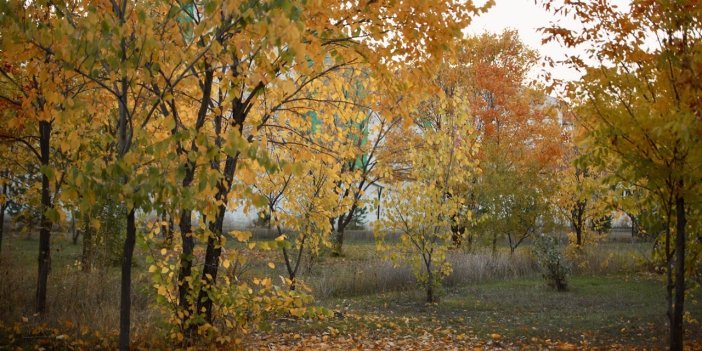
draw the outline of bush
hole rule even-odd
[[[558,291],[567,291],[567,278],[570,273],[570,267],[563,255],[558,248],[556,240],[552,237],[547,236],[543,236],[535,241],[532,250],[542,274],[548,285]]]

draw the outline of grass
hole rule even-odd
[[[447,291],[438,305],[422,304],[423,291],[413,290],[345,298],[331,299],[324,302],[327,307],[350,315],[371,317],[357,319],[353,318],[339,319],[309,325],[307,332],[319,332],[331,327],[348,333],[360,328],[369,329],[371,333],[398,333],[396,325],[407,326],[398,330],[400,334],[420,335],[427,330],[451,330],[455,333],[463,333],[489,339],[491,334],[499,334],[511,343],[519,345],[532,343],[548,339],[564,341],[580,345],[603,346],[618,344],[631,346],[663,348],[667,333],[664,290],[658,278],[639,274],[630,275],[578,276],[571,278],[571,291],[561,293],[548,289],[541,279],[531,278],[508,279],[452,288]],[[686,339],[691,340],[702,340],[702,333],[698,324],[688,324]],[[698,305],[691,305],[687,310],[694,316],[702,316],[702,308]],[[293,324],[291,328],[298,328],[299,324]]]
[[[351,334],[359,333],[404,335],[408,337],[442,331],[488,339],[490,334],[500,334],[504,341],[515,345],[536,344],[546,339],[601,346],[614,344],[663,347],[667,333],[664,288],[661,278],[646,272],[651,249],[644,243],[603,243],[594,250],[585,251],[578,259],[568,292],[560,293],[548,289],[540,277],[527,246],[519,248],[513,257],[503,250],[494,256],[488,251],[464,252],[456,249],[448,255],[455,271],[445,280],[446,288],[438,305],[423,304],[423,292],[418,289],[408,267],[395,267],[377,254],[374,243],[367,241],[351,241],[346,244],[344,257],[334,258],[324,255],[300,276],[311,288],[317,304],[338,312],[338,317],[322,320],[304,320],[284,319],[271,324],[274,332],[302,332],[318,334],[333,330]],[[81,272],[75,264],[80,255],[81,246],[72,244],[67,237],[56,234],[52,240],[52,270],[49,280],[48,301],[49,313],[41,318],[33,316],[37,239],[4,238],[0,272],[0,317],[3,322],[14,322],[26,317],[33,323],[48,323],[57,327],[69,322],[75,327],[87,327],[114,336],[118,319],[119,267],[109,267],[89,273]],[[145,252],[138,248],[134,268],[133,324],[135,338],[152,337],[162,332],[160,315],[153,304],[154,294],[146,275]],[[285,275],[280,252],[268,251],[254,256],[256,260],[246,275]],[[702,329],[699,324],[688,324],[687,339],[702,340]],[[691,317],[702,321],[702,306],[688,302],[686,306]],[[277,262],[274,271],[267,268],[267,261]]]

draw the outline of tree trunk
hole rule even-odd
[[[289,276],[291,282],[289,288],[293,292],[296,288],[296,283],[295,279],[303,256],[304,248],[305,241],[307,237],[303,236],[298,249],[298,253],[296,259],[294,267],[292,265],[289,256],[285,247],[282,248],[284,259]],[[282,231],[278,225],[278,231],[280,235],[282,235]]]
[[[582,245],[582,238],[584,223],[584,214],[587,203],[583,201],[576,201],[575,207],[571,209],[571,222],[576,235],[576,244],[578,247]]]
[[[197,311],[201,313],[204,309],[205,315],[205,319],[208,323],[212,323],[212,314],[213,302],[209,295],[210,288],[216,284],[220,254],[221,256],[222,231],[224,215],[226,211],[226,205],[220,205],[215,221],[210,223],[209,229],[211,233],[208,238],[204,265],[202,275],[203,287],[198,294],[197,305]]]
[[[576,240],[576,244],[577,246],[581,246],[582,244],[582,224],[580,219],[577,221],[579,222],[577,226],[575,226]]]
[[[130,320],[131,298],[131,272],[133,255],[136,237],[135,215],[135,211],[132,207],[127,214],[127,225],[122,260],[121,283],[120,306],[120,324],[119,347],[120,351],[125,351],[129,350],[130,336]]]
[[[3,177],[5,180],[2,187],[2,193],[4,198],[4,202],[0,206],[0,256],[2,252],[2,241],[4,234],[5,217],[5,213],[7,208],[8,195],[9,183],[8,185],[9,179],[9,171],[5,170],[3,173]]]
[[[128,351],[130,342],[130,320],[131,298],[131,268],[133,252],[136,238],[135,215],[135,208],[127,208],[128,209],[126,235],[123,248],[122,257],[120,302],[119,347],[119,351]],[[128,105],[128,95],[129,87],[126,72],[122,71],[118,99],[119,106],[117,126],[117,152],[119,160],[123,159],[128,152],[131,146],[130,131],[133,133]],[[121,62],[124,63],[127,59],[127,44],[124,37],[120,40]],[[114,8],[119,18],[121,24],[125,24],[126,1],[123,9]],[[129,180],[129,175],[125,175],[123,181],[126,185]],[[126,194],[124,195],[130,196],[133,194]]]
[[[427,294],[427,301],[428,303],[432,303],[436,302],[436,297],[433,288],[433,278],[434,280],[431,264],[431,256],[427,257],[429,258],[425,258],[425,264],[427,271],[427,279],[428,277],[427,284],[426,292]]]
[[[0,256],[2,252],[2,244],[4,232],[4,223],[5,217],[6,205],[3,203],[0,207]]]
[[[94,235],[93,229],[90,224],[90,218],[87,214],[82,218],[83,224],[83,237],[82,246],[81,263],[81,267],[83,272],[90,272],[92,269],[94,261],[95,236]]]
[[[495,257],[497,252],[497,246],[496,248],[497,242],[497,234],[495,233],[493,233],[492,242],[492,256]]]
[[[676,200],[676,233],[675,256],[675,283],[673,314],[670,327],[670,350],[675,351],[679,351],[683,350],[684,331],[683,317],[684,309],[685,280],[685,259],[686,227],[685,201],[683,195],[677,195]],[[679,188],[681,192],[684,187],[681,180]]]
[[[75,219],[75,214],[73,211],[71,214],[71,233],[72,243],[73,245],[77,245],[78,238],[79,236],[79,232],[77,229]]]
[[[180,267],[178,279],[179,302],[179,306],[184,312],[187,311],[188,315],[183,317],[186,319],[193,313],[191,303],[188,299],[188,293],[191,289],[191,285],[188,281],[192,274],[192,268],[194,245],[194,239],[192,235],[192,211],[188,209],[183,209],[181,212],[181,217],[179,225],[181,234],[182,244],[182,253],[180,257]]]
[[[335,232],[333,245],[332,255],[337,257],[342,256],[343,252],[343,244],[345,232],[345,226],[338,225],[336,230]]]
[[[180,258],[180,267],[178,281],[179,306],[187,315],[183,315],[183,321],[187,320],[195,312],[192,308],[192,301],[188,300],[188,295],[192,290],[192,285],[188,282],[192,276],[192,266],[195,243],[192,233],[192,208],[181,208],[179,226],[181,234],[182,244],[182,252]],[[208,110],[210,103],[214,73],[206,58],[204,61],[205,73],[204,81],[202,87],[202,97],[197,116],[195,131],[198,133],[205,123]],[[196,163],[188,158],[184,165],[186,172],[182,182],[182,188],[187,189],[192,184],[195,174]],[[197,153],[199,150],[195,139],[192,139],[190,148],[191,152]],[[179,154],[185,154],[185,149],[179,149]],[[172,112],[175,120],[176,118],[175,108]],[[170,226],[172,222],[172,216],[169,223]],[[173,132],[175,133],[177,129],[175,127]],[[176,120],[175,126],[178,125]]]
[[[46,311],[46,301],[48,277],[50,269],[50,240],[52,221],[47,217],[47,213],[52,207],[51,203],[49,179],[46,172],[42,172],[40,235],[38,262],[38,272],[36,294],[36,312],[42,314]],[[40,144],[41,164],[44,168],[49,166],[50,149],[51,123],[47,121],[41,121],[39,126],[40,130]]]

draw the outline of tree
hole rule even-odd
[[[51,131],[74,132],[75,138],[60,140],[81,151],[67,173],[65,195],[85,215],[98,206],[100,198],[113,198],[124,211],[125,233],[122,251],[119,348],[129,349],[132,263],[137,235],[136,217],[138,211],[179,211],[183,249],[180,265],[180,292],[182,309],[195,315],[198,327],[213,322],[214,296],[223,249],[223,222],[225,210],[253,196],[247,189],[255,182],[256,167],[275,168],[263,149],[265,130],[298,130],[308,112],[315,110],[329,123],[338,117],[323,111],[327,107],[355,102],[342,91],[343,81],[335,80],[327,87],[329,100],[317,101],[311,89],[330,82],[322,79],[343,69],[358,68],[386,93],[372,100],[375,112],[382,113],[405,91],[420,82],[416,77],[431,70],[434,58],[440,58],[451,42],[469,23],[471,16],[490,6],[477,7],[470,1],[450,1],[433,4],[415,0],[398,5],[394,0],[330,4],[319,1],[295,1],[261,2],[217,1],[178,3],[148,2],[111,2],[29,3],[10,1],[2,3],[3,38],[7,53],[17,54],[19,45],[29,48],[31,60],[47,67],[36,70],[42,84],[41,72],[87,88],[86,102],[80,104],[81,116],[86,116],[85,127],[76,129],[70,118],[55,120],[51,126],[43,114],[37,119],[41,136],[51,136]],[[197,287],[192,286],[192,228],[188,228],[191,211],[197,210],[205,220],[206,247],[205,260]],[[49,83],[32,100],[62,112],[76,101]],[[47,159],[40,151],[50,150],[49,138],[41,139],[36,152],[46,167]],[[12,67],[24,69],[25,56],[9,57]],[[410,65],[418,68],[398,80],[395,72]],[[42,252],[48,253],[48,235],[42,234]],[[46,214],[53,215],[46,196],[42,196]],[[400,105],[409,111],[413,104],[409,98]],[[49,169],[42,168],[45,178],[54,178]],[[338,160],[353,159],[345,153]],[[339,116],[348,123],[350,116]]]
[[[440,80],[447,92],[462,86],[467,91],[466,96],[471,105],[472,122],[481,145],[479,156],[482,173],[474,176],[470,190],[462,194],[470,211],[481,217],[472,231],[490,234],[493,249],[495,253],[498,238],[505,236],[512,252],[527,238],[542,229],[544,225],[551,221],[552,213],[549,201],[554,185],[555,174],[563,156],[566,135],[562,129],[556,104],[547,96],[545,87],[527,83],[527,73],[538,63],[538,54],[521,42],[516,31],[505,31],[500,34],[485,34],[465,39],[453,64],[444,66]]]
[[[573,101],[582,101],[580,113],[581,123],[588,132],[588,155],[600,167],[611,170],[612,180],[640,188],[659,204],[665,213],[663,258],[666,263],[666,276],[671,350],[683,350],[683,317],[687,275],[692,271],[689,262],[690,256],[696,257],[700,246],[695,234],[698,230],[690,227],[689,220],[698,212],[694,207],[700,193],[699,165],[701,161],[700,133],[701,127],[700,73],[697,68],[702,60],[702,34],[698,28],[702,10],[695,1],[632,1],[628,7],[619,8],[609,3],[542,1],[545,7],[557,13],[569,12],[582,23],[582,27],[574,30],[554,25],[543,29],[547,41],[557,41],[568,47],[586,47],[583,55],[574,55],[563,63],[581,70],[583,77],[567,87]]]
[[[570,225],[575,234],[575,245],[580,248],[583,244],[583,236],[588,230],[588,224],[592,224],[609,213],[612,196],[603,184],[605,174],[594,169],[583,160],[578,158],[582,151],[576,145],[581,140],[568,140],[571,146],[570,151],[566,153],[563,163],[555,178],[559,179],[558,189],[553,198],[554,204],[560,211],[562,216]],[[582,130],[576,125],[572,138],[580,139],[583,137],[576,134]]]
[[[68,142],[71,136],[68,129],[55,124],[78,121],[81,115],[76,105],[86,86],[83,80],[74,73],[64,71],[61,66],[51,61],[50,55],[37,48],[23,36],[22,29],[38,25],[45,25],[48,31],[55,25],[50,19],[42,23],[39,18],[51,18],[48,8],[37,4],[27,4],[23,9],[5,5],[4,11],[16,11],[11,19],[3,18],[2,27],[7,29],[2,42],[3,49],[0,58],[0,97],[3,107],[3,124],[0,131],[0,140],[25,148],[41,173],[40,204],[40,229],[36,299],[36,312],[41,314],[46,311],[47,282],[50,269],[51,251],[50,245],[52,225],[60,220],[61,212],[54,206],[57,201],[74,145]],[[74,121],[69,121],[70,115],[77,115]]]
[[[400,239],[397,252],[391,256],[394,260],[409,261],[418,280],[426,290],[427,302],[437,302],[441,279],[450,273],[451,268],[444,255],[452,242],[451,224],[458,215],[470,216],[470,213],[461,212],[463,200],[458,194],[466,190],[468,180],[477,167],[475,156],[477,148],[469,121],[466,107],[463,103],[463,97],[460,90],[454,94],[446,96],[438,95],[446,99],[440,102],[429,100],[419,108],[415,119],[419,125],[415,128],[416,137],[410,142],[416,146],[408,151],[407,159],[410,163],[411,169],[407,180],[398,182],[384,199],[383,204],[385,216],[376,222],[375,233],[382,249],[387,247],[383,240],[387,235],[398,234]],[[409,251],[413,255],[405,255]]]
[[[72,174],[73,194],[77,194],[82,181],[91,190],[119,198],[125,208],[126,232],[122,257],[120,316],[120,350],[129,348],[129,337],[131,294],[131,268],[136,236],[136,209],[149,207],[149,173],[140,173],[139,168],[148,156],[143,153],[130,151],[146,144],[146,130],[161,96],[156,95],[156,103],[150,102],[154,96],[143,88],[152,75],[147,72],[154,69],[153,60],[159,58],[158,47],[153,39],[178,27],[174,23],[168,28],[156,25],[170,23],[167,19],[178,13],[168,6],[154,3],[136,5],[126,2],[119,3],[84,4],[79,2],[67,4],[26,4],[19,2],[9,3],[15,16],[11,17],[22,39],[64,73],[81,77],[94,88],[90,106],[85,104],[87,114],[93,117],[91,126],[104,127],[106,138],[97,140],[91,150],[93,157],[85,162],[91,166],[77,170]],[[51,14],[43,17],[50,25],[23,20],[31,16],[20,16],[34,11]],[[189,64],[180,62],[168,73],[183,76]],[[87,195],[82,200],[85,210],[93,205]],[[69,105],[69,99],[64,97],[55,103]],[[102,30],[94,31],[98,23]],[[44,127],[45,132],[49,132],[49,127]]]

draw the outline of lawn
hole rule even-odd
[[[502,253],[497,256],[454,253],[456,272],[448,279],[439,304],[425,304],[423,293],[414,286],[410,271],[405,267],[395,268],[375,252],[373,243],[352,243],[347,244],[345,257],[337,258],[322,256],[302,277],[311,288],[317,304],[330,311],[327,317],[312,319],[281,318],[269,321],[261,330],[244,339],[245,348],[268,348],[272,349],[305,348],[415,349],[516,348],[552,349],[587,348],[630,348],[663,349],[667,338],[667,319],[665,313],[665,292],[661,276],[635,269],[636,264],[623,265],[629,256],[646,252],[645,244],[603,244],[598,254],[607,256],[617,266],[604,269],[582,270],[569,281],[569,291],[560,293],[549,289],[529,262],[527,254],[512,256]],[[80,254],[80,246],[55,236],[49,295],[51,309],[46,319],[60,332],[69,325],[74,330],[95,329],[108,338],[113,338],[117,319],[119,269],[111,268],[84,274],[73,266]],[[17,322],[35,326],[45,322],[31,315],[37,241],[12,238],[3,242],[2,278],[1,297],[3,322],[7,327]],[[152,304],[153,292],[143,272],[145,251],[142,246],[136,262],[134,321],[136,338],[161,334],[162,319]],[[699,324],[687,323],[686,340],[702,342],[702,329]],[[686,304],[691,318],[702,321],[702,307],[691,296]],[[258,262],[250,274],[264,273],[265,262]],[[278,259],[276,251],[262,255],[264,261]],[[278,264],[273,274],[283,274],[282,265]],[[3,335],[0,341],[10,343],[8,335]],[[66,333],[76,339],[78,332]]]

